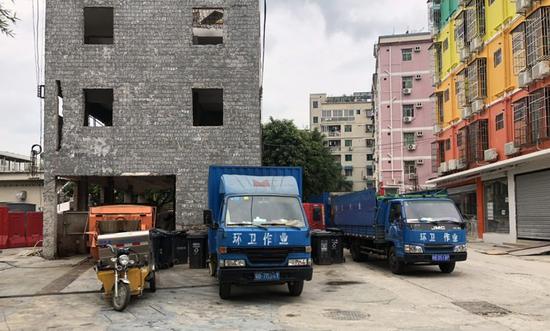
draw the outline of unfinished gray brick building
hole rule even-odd
[[[44,255],[50,258],[56,257],[59,195],[70,181],[74,184],[74,210],[86,211],[94,193],[99,203],[140,203],[149,190],[171,190],[174,196],[173,211],[177,227],[202,223],[202,211],[207,205],[207,177],[209,164],[261,165],[261,128],[259,90],[260,34],[259,0],[166,0],[144,1],[110,0],[48,0],[46,4],[45,71],[45,194]]]

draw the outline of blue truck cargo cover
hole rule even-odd
[[[356,226],[371,226],[376,224],[376,212],[377,202],[376,191],[372,189],[351,193],[339,196],[332,197],[332,209],[334,218],[333,220],[335,227]]]
[[[302,196],[302,169],[299,167],[258,167],[236,166],[210,166],[209,170],[208,185],[208,204],[213,213],[215,221],[219,221],[220,217],[222,201],[221,180],[223,175],[236,175],[245,176],[268,177],[292,177],[295,179],[298,189],[299,195]],[[264,180],[269,180],[269,178],[264,178]],[[252,190],[249,194],[254,194]]]

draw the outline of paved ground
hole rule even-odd
[[[354,263],[348,255],[346,264],[327,266],[315,266],[314,281],[307,283],[302,297],[290,299],[284,286],[241,288],[237,289],[233,301],[223,301],[218,298],[217,287],[204,270],[190,270],[182,266],[160,273],[159,286],[163,289],[132,301],[128,310],[123,313],[114,312],[98,293],[70,294],[70,292],[96,290],[100,288],[91,269],[86,271],[58,294],[33,297],[6,297],[5,284],[17,284],[11,275],[17,270],[0,265],[0,330],[38,329],[137,330],[145,329],[244,330],[340,330],[344,329],[371,330],[550,330],[550,256],[522,257],[507,255],[487,255],[480,252],[489,250],[487,245],[472,244],[468,261],[457,265],[456,271],[450,275],[441,274],[436,267],[415,267],[405,276],[395,276],[390,273],[384,261]],[[43,288],[56,290],[74,276],[65,276],[83,268],[76,259],[70,268],[61,272],[56,280],[51,281],[51,269],[37,270],[17,269],[20,286],[16,286],[18,294],[44,292]],[[45,285],[25,288],[27,284],[40,283]]]

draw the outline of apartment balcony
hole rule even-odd
[[[321,118],[321,122],[325,123],[336,122],[351,122],[355,121],[355,117],[324,117],[326,118]]]
[[[339,131],[332,131],[334,132],[329,132],[327,133],[328,137],[339,137],[341,136],[341,132]]]
[[[332,154],[333,153],[337,153],[341,152],[341,146],[329,146],[329,148]]]

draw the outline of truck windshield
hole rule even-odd
[[[238,197],[230,197],[228,200],[225,218],[226,225],[231,226],[276,226],[305,227],[304,217],[300,206],[300,202],[297,198],[293,197],[265,196],[242,196]]]
[[[454,204],[449,201],[439,201],[427,200],[425,201],[405,201],[404,206],[407,218],[407,222],[438,222],[442,221],[453,222],[462,222],[462,218]]]

